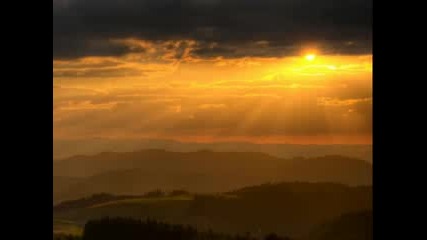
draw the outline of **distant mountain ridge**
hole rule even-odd
[[[119,153],[115,152],[106,152],[91,156],[76,156],[53,163],[55,176],[81,179],[71,184],[54,183],[55,193],[54,202],[88,196],[95,193],[104,192],[115,194],[139,194],[156,189],[170,190],[175,189],[185,189],[192,192],[223,192],[250,185],[255,185],[267,182],[296,181],[317,182],[332,182],[350,185],[372,185],[372,164],[362,160],[334,155],[311,158],[301,158],[285,159],[274,157],[264,153],[250,152],[216,152],[212,151],[182,152],[173,152],[156,149],[151,149],[134,152]]]
[[[274,156],[283,158],[306,157],[312,157],[335,154],[365,160],[372,163],[372,145],[327,144],[323,145],[311,144],[260,144],[245,142],[216,142],[210,143],[182,142],[170,140],[141,139],[137,140],[92,139],[86,139],[84,140],[55,140],[53,145],[54,149],[54,159],[57,160],[66,158],[77,155],[89,155],[96,154],[100,152],[128,152],[137,151],[140,149],[163,149],[176,152],[189,152],[196,151],[200,149],[208,149],[219,152],[247,152],[251,151],[258,152],[262,152]]]

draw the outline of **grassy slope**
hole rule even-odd
[[[56,234],[64,234],[77,235],[81,235],[83,231],[83,226],[76,223],[72,221],[67,220],[63,220],[57,219],[54,218],[53,227],[53,233]]]
[[[216,231],[224,232],[241,233],[248,231],[254,233],[276,232],[280,234],[298,236],[308,233],[314,227],[322,223],[333,219],[345,213],[371,209],[372,196],[370,187],[349,188],[343,185],[333,184],[319,184],[294,183],[290,184],[283,184],[265,185],[248,188],[232,192],[233,196],[218,196],[208,195],[204,197],[197,196],[195,200],[191,197],[185,196],[157,198],[141,198],[108,202],[77,209],[55,212],[54,217],[58,219],[65,219],[82,224],[89,219],[111,216],[141,218],[153,218],[171,223],[190,224],[201,229],[211,228]]]

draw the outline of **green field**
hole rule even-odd
[[[64,234],[77,235],[81,235],[83,230],[83,227],[74,222],[66,220],[55,219],[54,217],[53,228],[53,233],[56,234]]]
[[[67,208],[54,210],[54,219],[67,220],[54,223],[54,232],[81,233],[81,228],[87,221],[95,219],[120,217],[138,219],[154,219],[165,223],[191,225],[200,230],[207,230],[211,229],[215,231],[230,234],[250,232],[260,236],[273,232],[284,236],[299,237],[306,235],[319,225],[332,220],[344,214],[372,209],[372,189],[368,187],[352,187],[334,184],[306,183],[281,183],[256,186],[225,194],[199,195],[187,195],[156,197],[143,197],[105,200],[91,203],[90,198],[81,200],[79,204],[71,205]]]
[[[174,196],[172,197],[153,197],[147,198],[145,197],[128,199],[113,201],[108,202],[94,205],[89,207],[90,208],[97,208],[110,206],[114,205],[139,204],[153,203],[163,201],[189,201],[193,200],[193,196]]]
[[[136,198],[111,201],[82,208],[59,211],[54,213],[54,218],[59,219],[67,219],[67,220],[75,223],[84,224],[87,220],[105,217],[121,217],[144,218],[152,218],[174,222],[182,222],[182,218],[187,215],[186,213],[190,204],[193,199],[193,196],[175,196],[171,197],[164,197]]]

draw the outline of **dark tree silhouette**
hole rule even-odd
[[[142,196],[147,197],[154,197],[152,198],[159,197],[164,197],[165,195],[165,194],[162,190],[159,189],[149,192],[146,193]]]
[[[249,233],[245,235],[240,235],[232,236],[224,234],[215,233],[211,231],[199,231],[188,225],[175,225],[164,223],[149,219],[143,221],[139,220],[124,218],[103,218],[105,219],[87,221],[83,233],[82,240],[257,240],[251,237]],[[281,238],[276,235],[272,235],[265,239],[268,240],[288,240],[288,238]]]
[[[265,240],[290,240],[290,238],[286,237],[280,237],[274,233],[272,233],[268,235],[265,237]]]
[[[80,240],[83,239],[79,236],[67,234],[54,234],[53,239],[54,240]]]

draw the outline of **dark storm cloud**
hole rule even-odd
[[[54,1],[53,22],[53,58],[72,58],[91,55],[103,56],[107,55],[116,56],[137,50],[109,41],[110,39],[137,38],[147,40],[168,40],[191,39],[201,43],[192,53],[200,57],[223,56],[238,57],[245,54],[242,48],[258,41],[266,41],[270,44],[262,50],[253,51],[249,49],[245,56],[270,56],[294,54],[296,46],[306,43],[321,43],[327,52],[350,54],[371,53],[371,43],[372,0],[126,0],[71,0],[67,1]],[[212,43],[218,43],[217,47],[205,48]]]
[[[300,54],[302,48],[307,47],[302,43],[298,42],[298,40],[294,40],[289,42],[283,41],[279,43],[264,41],[255,41],[244,43],[234,43],[222,42],[221,45],[212,46],[212,43],[206,42],[198,42],[195,47],[191,52],[193,55],[205,58],[212,58],[220,56],[227,58],[237,58],[249,56],[254,57],[282,57],[296,55]],[[312,42],[316,41],[316,49],[320,50],[323,54],[345,54],[349,55],[370,54],[372,51],[372,46],[370,41],[361,41],[357,42],[349,41],[326,41],[319,38],[319,40],[311,40]]]
[[[135,50],[127,46],[116,43],[107,38],[103,38],[96,36],[80,36],[82,37],[54,35],[53,48],[53,58],[68,59],[89,56],[116,56],[123,55],[127,53],[135,51]]]

